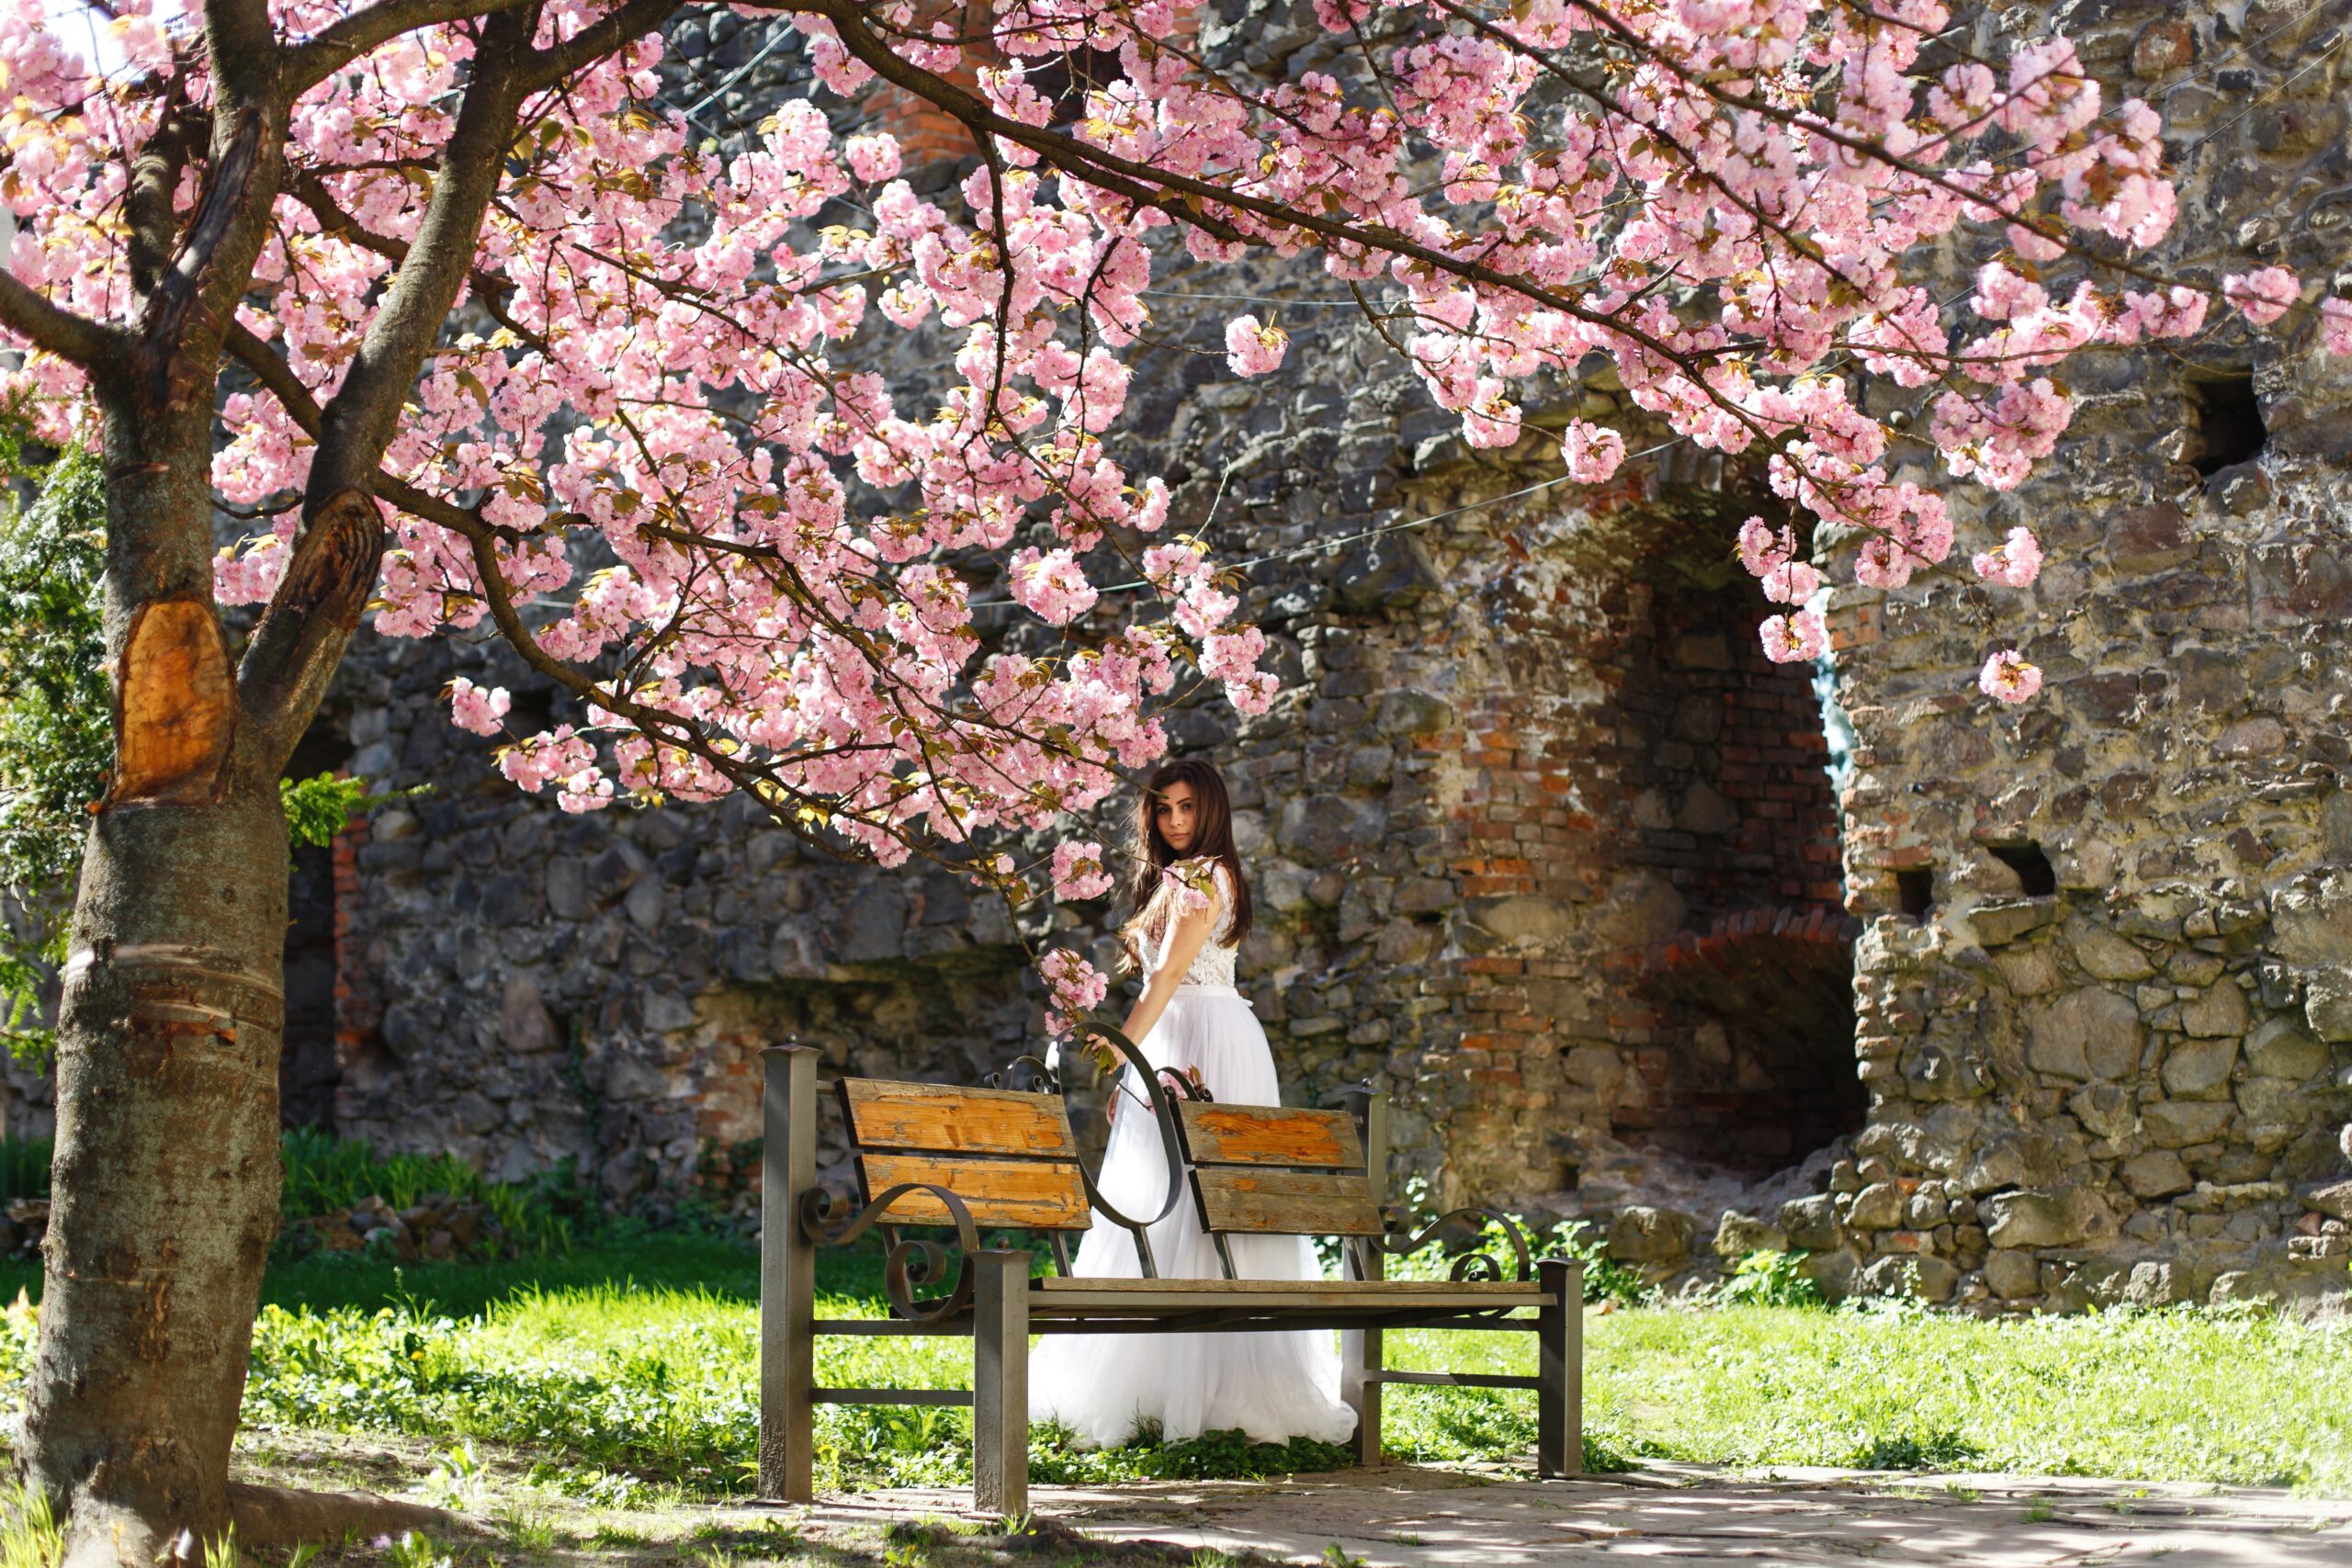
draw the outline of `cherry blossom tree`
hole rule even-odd
[[[55,1209],[23,1451],[30,1478],[70,1507],[74,1560],[150,1563],[175,1530],[218,1531],[258,1280],[274,1229],[286,839],[276,783],[362,617],[390,637],[489,626],[591,719],[512,739],[503,771],[571,811],[748,791],[790,829],[886,863],[1057,820],[1162,750],[1156,701],[1195,677],[1261,712],[1275,684],[1203,544],[1169,534],[1170,491],[1114,446],[1154,270],[1181,249],[1201,263],[1293,257],[1349,287],[1474,446],[1515,445],[1544,383],[1607,362],[1644,415],[1686,441],[1757,463],[1787,509],[1735,541],[1780,611],[1759,631],[1775,659],[1816,656],[1830,570],[1798,535],[1814,519],[1862,541],[1847,576],[1869,588],[1948,570],[1955,532],[1941,492],[1899,472],[1906,454],[1960,481],[2014,487],[2067,427],[2061,362],[2086,348],[2198,333],[2213,305],[2352,351],[2352,310],[2277,267],[2226,280],[2165,277],[2137,260],[2174,217],[2154,111],[2109,100],[2060,37],[1978,59],[1932,0],[1315,0],[1344,65],[1275,83],[1222,67],[1189,41],[1191,0],[789,0],[735,7],[800,29],[821,85],[724,150],[660,101],[656,68],[684,0],[220,0],[165,15],[149,0],[90,0],[119,59],[93,60],[61,0],[0,0],[6,198],[19,225],[0,286],[0,331],[25,352],[8,384],[46,440],[103,452],[108,515],[105,617],[117,750],[85,851],[62,1010]],[[890,137],[854,125],[854,97],[876,83],[942,109],[968,131],[977,161],[957,189],[919,196]],[[1058,632],[1052,656],[982,651],[972,587],[988,562],[1024,613]],[[904,407],[869,351],[917,329],[952,344],[952,373]],[[1121,72],[1060,123],[1032,70],[1080,48],[1116,52]],[[1628,460],[1625,433],[1577,422],[1559,441],[1568,476],[1599,484]],[[1280,374],[1283,333],[1240,315],[1221,334],[1232,375]],[[2041,548],[2023,529],[1963,554],[1988,585],[2030,583]],[[1929,288],[1942,241],[1998,247],[1960,299]],[[1069,953],[1041,966],[1063,1008],[1091,1006],[1103,977]],[[1991,698],[2030,697],[2040,672],[1995,648],[1978,679]],[[455,722],[501,731],[508,694],[457,682]],[[1102,852],[1078,845],[1048,870],[1067,894],[1100,887]],[[1913,421],[1865,412],[1871,382],[1917,396]],[[259,525],[244,547],[215,556],[222,512]],[[963,863],[1011,890],[1023,868],[976,851]],[[233,653],[219,606],[264,606]],[[1105,571],[1151,591],[1106,596]]]

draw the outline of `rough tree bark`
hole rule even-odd
[[[618,24],[545,52],[530,49],[539,8],[528,0],[492,0],[431,205],[336,397],[316,416],[319,443],[293,558],[235,669],[213,604],[210,467],[217,371],[228,339],[251,355],[232,319],[284,178],[287,107],[306,84],[379,32],[418,25],[419,0],[388,0],[297,51],[276,41],[262,0],[212,0],[204,19],[216,90],[209,109],[175,111],[134,160],[125,206],[138,317],[119,327],[70,317],[0,272],[0,311],[17,330],[86,367],[106,418],[108,521],[106,629],[118,720],[115,767],[85,848],[59,1021],[57,1134],[45,1291],[21,1455],[26,1479],[60,1504],[68,1520],[67,1563],[147,1567],[226,1532],[232,1514],[228,1473],[262,1272],[276,1230],[280,1181],[277,1065],[280,1050],[288,840],[277,783],[359,621],[386,540],[375,488],[396,417],[461,288],[523,100],[612,44]],[[183,220],[170,195],[198,149],[206,160],[201,195]],[[675,0],[635,0],[630,20],[655,26]]]

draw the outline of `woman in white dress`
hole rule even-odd
[[[1123,947],[1147,982],[1124,1027],[1154,1069],[1197,1077],[1216,1101],[1265,1106],[1279,1104],[1277,1077],[1264,1032],[1233,983],[1236,952],[1250,923],[1250,902],[1234,844],[1227,794],[1214,766],[1186,758],[1158,769],[1137,807],[1136,913],[1121,933]],[[1354,1413],[1340,1399],[1340,1363],[1326,1331],[1150,1336],[1046,1335],[1031,1368],[1033,1418],[1061,1421],[1088,1445],[1115,1446],[1150,1427],[1167,1442],[1238,1427],[1254,1441],[1345,1440],[1354,1429]],[[1097,1182],[1106,1201],[1136,1218],[1158,1213],[1165,1201],[1169,1164],[1144,1086],[1131,1067],[1113,1092],[1112,1130]],[[1219,1258],[1191,1202],[1182,1201],[1148,1234],[1161,1278],[1222,1278]],[[1237,1276],[1274,1280],[1319,1278],[1314,1248],[1304,1236],[1229,1237]],[[1124,1227],[1098,1215],[1077,1254],[1078,1276],[1134,1278],[1141,1274],[1134,1236]]]

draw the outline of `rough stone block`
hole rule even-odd
[[[2352,960],[2352,873],[2333,868],[2301,877],[2274,895],[2272,902],[2272,951],[2286,963],[2309,966],[2338,965]]]
[[[1989,1240],[1996,1248],[2067,1246],[2113,1229],[2113,1219],[2098,1195],[2075,1186],[2038,1190],[2028,1190],[1995,1194],[1979,1201],[1979,1213],[1986,1219]]]
[[[844,962],[856,963],[889,960],[900,957],[909,908],[903,893],[894,882],[879,881],[867,885],[851,898],[842,913],[838,951]]]
[[[2275,1017],[2263,1024],[2245,1039],[2245,1051],[2249,1068],[2259,1076],[2300,1081],[2311,1079],[2326,1068],[2332,1056],[2326,1046],[2290,1019]]]
[[[1845,1299],[1855,1292],[1861,1260],[1852,1250],[1841,1247],[1807,1255],[1799,1267],[1800,1275],[1815,1281],[1826,1299],[1834,1302]]]
[[[2303,1119],[2312,1111],[2311,1099],[2301,1084],[2278,1078],[2253,1077],[2237,1084],[2234,1097],[2241,1111],[2250,1123],[2289,1125]]]
[[[2138,1010],[2129,998],[2101,987],[2082,987],[2033,1010],[2030,1016],[2027,1062],[2038,1071],[2077,1080],[2122,1078],[2138,1066],[2143,1039]]]
[[[2306,977],[2304,987],[2306,1021],[2319,1039],[2330,1042],[2352,1041],[2352,967],[2339,965],[2320,969]]]
[[[1393,739],[1437,733],[1451,727],[1455,712],[1444,699],[1422,691],[1405,689],[1387,693],[1382,699],[1375,716],[1375,727],[1383,736]]]
[[[771,970],[778,979],[822,979],[828,972],[820,938],[812,922],[803,917],[780,920],[772,937],[768,954]]]
[[[2039,1266],[2031,1255],[2021,1251],[1996,1251],[1986,1257],[1984,1270],[1986,1283],[1995,1295],[2004,1300],[2019,1300],[2035,1295],[2039,1290]]]
[[[2188,1035],[2205,1038],[2243,1036],[2250,1019],[2244,993],[2234,982],[2225,979],[2208,987],[2201,995],[2188,1001],[2182,1009],[2182,1027]]]
[[[1555,899],[1531,895],[1512,895],[1498,897],[1471,899],[1467,908],[1470,919],[1496,938],[1510,944],[1558,942],[1569,937],[1574,931],[1574,918],[1569,907]]]
[[[1845,1231],[1836,1213],[1831,1194],[1817,1194],[1783,1202],[1778,1213],[1779,1224],[1792,1247],[1814,1253],[1826,1253],[1843,1246]]]
[[[2307,1211],[2352,1223],[2352,1179],[2310,1185],[2298,1189],[2296,1196]]]
[[[1722,1215],[1713,1241],[1713,1250],[1720,1258],[1737,1259],[1756,1252],[1781,1252],[1788,1250],[1789,1239],[1784,1230],[1756,1216],[1727,1210]]]
[[[1969,1192],[1982,1192],[1999,1188],[2053,1186],[2059,1179],[2062,1163],[2052,1139],[2040,1134],[2017,1134],[1994,1140],[1966,1167],[1961,1174],[1961,1184]]]
[[[2094,1083],[2075,1091],[2067,1099],[2067,1106],[2086,1130],[2096,1137],[2113,1140],[2128,1136],[2139,1126],[2134,1091],[2111,1083]]]
[[[1619,1211],[1611,1223],[1607,1244],[1611,1258],[1622,1263],[1675,1262],[1689,1257],[1697,1224],[1691,1216],[1675,1210],[1634,1204]]]
[[[2224,1093],[2241,1044],[2236,1038],[2193,1038],[2176,1044],[2166,1055],[2160,1074],[2164,1087],[2169,1095],[2188,1099],[2215,1099]]]
[[[2176,1151],[2163,1149],[2149,1151],[2135,1156],[2122,1166],[2120,1175],[2125,1186],[2137,1198],[2154,1200],[2189,1190],[2195,1183],[2186,1164]]]
[[[1969,925],[1980,944],[1988,948],[2006,945],[2030,931],[2053,922],[2062,912],[2059,901],[2054,897],[1989,900],[1980,905],[1969,914]]]
[[[1848,1226],[1858,1231],[1886,1231],[1899,1228],[1904,1224],[1905,1196],[1901,1189],[1890,1180],[1868,1184],[1855,1196],[1851,1210],[1847,1216]]]
[[[2149,1142],[2160,1147],[2181,1148],[2217,1141],[2233,1120],[2236,1109],[2228,1100],[2214,1101],[2162,1100],[2143,1103],[2141,1109],[2142,1130]]]
[[[1878,1258],[1862,1267],[1854,1279],[1852,1294],[1880,1297],[1910,1296],[1931,1303],[1949,1302],[1960,1280],[1958,1269],[1949,1261],[1928,1253],[1913,1256]]]
[[[575,920],[583,917],[588,909],[586,870],[575,857],[559,856],[548,861],[545,870],[545,893],[549,912],[559,919]]]
[[[1283,851],[1304,865],[1317,866],[1368,854],[1377,848],[1388,826],[1385,807],[1367,799],[1347,795],[1318,794],[1311,798],[1295,798],[1284,806],[1276,830],[1277,842]]]
[[[2120,571],[2134,574],[2151,574],[2170,569],[2189,559],[2197,547],[2186,516],[2179,508],[2165,502],[2118,513],[2109,519],[2104,534],[2109,559]]]

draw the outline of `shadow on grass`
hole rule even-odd
[[[396,1264],[358,1253],[322,1254],[269,1266],[263,1281],[261,1303],[316,1312],[410,1305],[428,1314],[469,1317],[500,1302],[531,1291],[606,1285],[699,1290],[719,1298],[754,1303],[758,1294],[758,1256],[752,1243],[704,1235],[649,1235],[606,1238],[561,1253],[496,1261]],[[882,1256],[878,1250],[821,1254],[818,1285],[819,1292],[876,1298],[882,1296]],[[41,1268],[37,1261],[10,1260],[0,1264],[0,1302],[12,1300],[20,1290],[37,1303],[42,1296]]]

